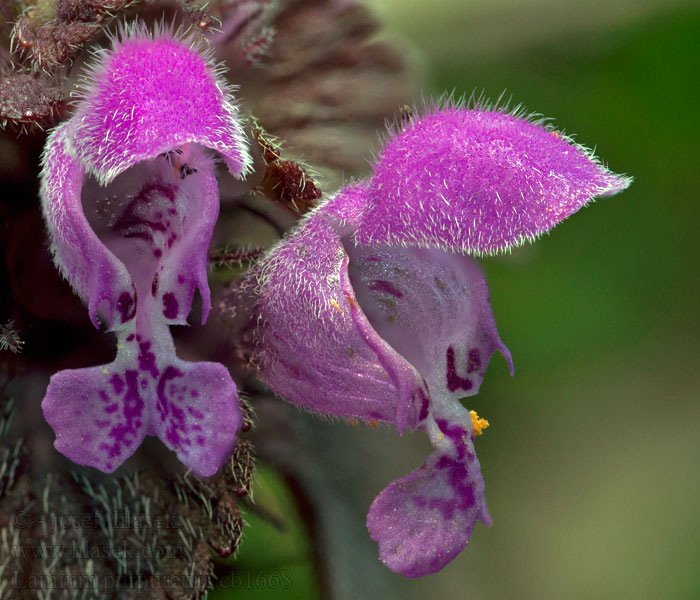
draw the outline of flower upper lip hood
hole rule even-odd
[[[237,176],[244,175],[252,164],[232,93],[209,54],[201,52],[194,42],[179,39],[179,34],[161,30],[152,34],[138,25],[128,27],[115,39],[111,50],[102,50],[97,53],[99,60],[89,70],[82,88],[77,95],[80,99],[76,110],[68,125],[72,153],[101,184],[108,184],[117,175],[136,163],[190,142],[215,150],[222,155],[230,171]]]
[[[401,244],[447,248],[474,255],[494,254],[535,239],[578,210],[594,197],[613,195],[625,189],[631,182],[630,178],[612,173],[588,150],[539,120],[523,116],[522,111],[508,113],[477,106],[472,110],[462,110],[455,105],[440,110],[434,109],[390,137],[381,151],[369,184],[367,209],[356,235],[356,242],[363,244]]]
[[[145,435],[156,435],[199,475],[213,475],[231,450],[242,421],[235,384],[222,364],[202,362],[188,363],[177,358],[168,326],[186,323],[196,287],[202,295],[202,321],[206,320],[211,305],[207,276],[207,252],[219,208],[214,163],[204,148],[219,151],[234,176],[243,176],[252,164],[232,96],[209,59],[192,43],[164,30],[151,34],[139,27],[129,27],[100,55],[85,84],[74,116],[51,132],[44,151],[41,190],[42,205],[57,266],[86,304],[95,327],[101,319],[117,337],[117,357],[113,363],[86,369],[61,371],[52,377],[42,408],[57,437],[55,447],[74,461],[111,472],[136,450]]]
[[[631,180],[612,174],[583,149],[547,127],[510,114],[478,107],[471,109],[453,105],[436,109],[393,132],[379,156],[369,180],[350,184],[320,206],[248,273],[233,293],[235,302],[252,306],[251,318],[239,325],[252,362],[273,391],[301,407],[320,413],[383,421],[426,432],[434,449],[421,468],[390,484],[373,502],[366,521],[371,535],[379,544],[380,557],[392,570],[414,577],[439,571],[464,548],[478,519],[491,523],[484,499],[484,485],[473,439],[487,423],[461,405],[460,399],[477,393],[492,353],[499,349],[513,370],[509,351],[500,340],[490,306],[487,285],[473,259],[463,253],[484,254],[502,251],[539,235],[598,195],[610,194],[625,188]]]

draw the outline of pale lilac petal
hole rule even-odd
[[[216,76],[216,68],[208,57],[204,57],[192,42],[182,41],[164,30],[153,35],[145,30],[137,29],[124,32],[121,39],[115,40],[113,49],[103,52],[97,65],[93,66],[91,79],[84,87],[84,95],[69,125],[74,152],[86,169],[104,184],[135,163],[191,142],[216,150],[223,155],[231,172],[237,176],[249,171],[251,161],[234,102],[224,80]]]
[[[345,226],[337,222],[337,215],[343,215],[347,227],[363,197],[363,186],[358,185],[347,188],[327,205],[312,213],[295,233],[287,238],[250,274],[242,286],[242,293],[256,296],[253,361],[258,365],[261,377],[273,390],[301,407],[317,412],[393,422],[402,430],[406,426],[415,427],[420,403],[421,377],[410,364],[377,335],[358,306],[347,273],[348,259],[337,231]]]
[[[42,404],[45,418],[56,434],[54,445],[56,449],[77,464],[91,466],[106,472],[112,472],[134,453],[143,440],[148,430],[149,410],[142,387],[144,376],[135,369],[123,369],[121,364],[117,363],[76,370],[65,370],[53,375]]]
[[[119,176],[106,187],[99,186],[67,152],[66,129],[61,125],[49,138],[44,155],[41,195],[44,214],[50,234],[56,264],[78,293],[88,304],[91,318],[97,327],[98,314],[116,329],[134,317],[139,298],[149,295],[158,296],[163,314],[170,322],[183,324],[190,310],[195,288],[199,288],[203,300],[202,321],[206,320],[210,306],[210,295],[207,280],[207,251],[219,209],[217,184],[212,163],[197,146],[187,148],[188,167],[196,170],[184,178],[172,172],[175,159],[160,157],[140,163]]]
[[[484,485],[479,464],[474,450],[468,412],[461,408],[463,421],[454,422],[444,418],[432,420],[427,430],[436,448],[424,465],[407,476],[393,482],[374,500],[367,517],[367,524],[371,537],[378,542],[380,558],[392,570],[409,577],[418,577],[439,571],[459,554],[467,544],[476,521],[480,518],[488,523],[488,514],[483,497]]]
[[[347,246],[350,257],[350,279],[359,304],[376,332],[415,367],[426,382],[432,403],[448,404],[477,393],[493,351],[500,350],[513,370],[509,351],[500,340],[490,305],[488,287],[473,258],[440,250],[383,246]]]
[[[104,245],[86,218],[81,201],[81,193],[85,172],[81,164],[69,155],[65,124],[51,132],[44,151],[41,185],[42,208],[49,232],[56,265],[78,294],[88,305],[90,317],[94,325],[98,328],[98,307],[108,323],[117,325],[130,320],[135,315],[135,300],[136,292],[126,268]]]
[[[205,362],[189,363],[175,358],[167,330],[162,328],[160,337],[149,340],[133,334],[120,333],[119,354],[114,363],[78,370],[64,370],[53,376],[42,404],[45,417],[56,434],[55,448],[75,462],[94,467],[106,472],[113,472],[136,450],[146,435],[158,436],[178,457],[185,465],[201,476],[212,476],[232,451],[242,420],[236,387],[222,364]]]
[[[182,463],[193,470],[198,476],[206,477],[214,475],[233,450],[236,433],[242,424],[242,418],[236,387],[225,367],[219,363],[205,362],[190,363],[176,360],[162,368],[155,390],[155,413],[152,418],[152,434],[158,436],[166,446],[175,452]]]
[[[590,154],[563,136],[541,125],[510,114],[479,109],[450,108],[435,111],[416,119],[391,137],[378,157],[368,194],[368,209],[357,232],[357,242],[363,244],[405,244],[426,247],[438,247],[466,253],[491,254],[519,245],[544,233],[596,197],[614,194],[626,188],[632,179],[613,174]]]

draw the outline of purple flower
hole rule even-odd
[[[207,250],[219,209],[214,163],[204,148],[218,150],[233,175],[240,176],[248,170],[251,162],[231,94],[212,63],[191,42],[162,31],[152,35],[133,27],[98,58],[72,118],[55,129],[47,141],[43,161],[41,197],[56,264],[88,306],[90,317],[96,328],[101,320],[117,337],[117,355],[112,363],[91,368],[61,371],[52,377],[42,405],[46,418],[56,434],[55,447],[73,461],[111,472],[133,453],[146,435],[156,435],[197,475],[211,476],[229,455],[242,420],[235,384],[222,364],[205,362],[189,363],[178,358],[168,326],[186,323],[196,287],[202,296],[202,321],[206,320],[211,305],[206,273]]]
[[[509,351],[500,340],[490,306],[488,288],[474,260],[462,253],[491,253],[504,250],[543,233],[596,196],[612,194],[625,188],[631,180],[612,174],[581,148],[543,125],[501,112],[451,107],[430,111],[391,136],[368,181],[349,185],[313,212],[252,271],[237,290],[239,301],[251,303],[254,312],[245,332],[253,363],[271,389],[301,407],[315,412],[394,423],[400,432],[407,428],[425,431],[435,449],[421,468],[390,484],[373,502],[366,521],[371,535],[379,544],[380,558],[393,570],[414,578],[440,570],[465,547],[477,519],[491,523],[484,499],[484,485],[473,439],[488,423],[462,406],[460,399],[477,393],[493,351],[500,350],[513,370]]]

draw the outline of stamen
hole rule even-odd
[[[481,418],[474,410],[469,410],[472,421],[473,429],[475,436],[481,435],[484,429],[485,429],[489,426],[489,422],[485,419]]]
[[[197,172],[197,169],[193,168],[186,164],[183,164],[180,168],[180,178],[182,181],[186,177],[192,174]]]

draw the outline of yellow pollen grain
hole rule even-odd
[[[474,435],[477,436],[482,434],[483,430],[489,426],[489,422],[485,419],[481,418],[474,410],[470,410],[470,414],[472,422]]]
[[[334,299],[333,298],[330,302],[333,307],[339,312],[342,312],[342,310],[340,306],[336,300]]]
[[[438,440],[442,440],[445,436],[445,434],[441,432],[438,435]]]

